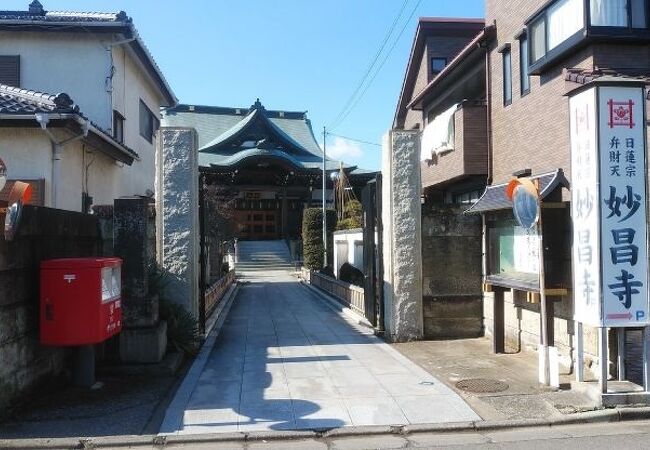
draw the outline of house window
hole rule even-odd
[[[3,84],[15,87],[20,87],[20,56],[16,55],[0,55],[0,84]]]
[[[522,96],[523,96],[530,92],[530,85],[529,62],[529,53],[528,40],[525,36],[520,39],[520,59],[519,63],[520,69],[520,92]]]
[[[139,119],[140,135],[144,138],[151,143],[153,142],[153,137],[159,126],[159,120],[154,114],[146,105],[142,100],[140,100],[139,115]]]
[[[447,58],[441,57],[432,57],[431,60],[431,70],[433,74],[436,74],[440,72],[444,69],[447,64]]]
[[[647,28],[646,7],[646,0],[590,0],[590,13],[591,25],[596,26],[618,27]]]
[[[124,143],[124,118],[118,111],[114,110],[113,113],[113,137],[119,142]]]
[[[502,51],[503,65],[503,101],[505,106],[512,104],[512,73],[511,54],[509,46]]]
[[[559,0],[554,3],[531,24],[531,50],[532,62],[536,62],[548,52],[554,49],[584,28],[583,0]]]
[[[454,195],[453,199],[453,203],[458,204],[472,204],[477,202],[481,195],[483,191],[475,190],[474,191],[466,192]]]

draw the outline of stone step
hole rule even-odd
[[[235,267],[237,269],[257,269],[278,268],[293,268],[296,266],[293,264],[240,264],[236,264]]]

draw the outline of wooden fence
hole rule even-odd
[[[306,279],[303,269],[303,278],[312,285],[317,287],[329,293],[343,303],[362,315],[365,316],[364,289],[359,287],[327,276],[314,271],[310,271]]]
[[[224,276],[214,283],[206,290],[205,299],[205,317],[208,317],[212,313],[234,281],[235,279],[235,270],[231,270]]]

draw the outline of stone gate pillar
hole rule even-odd
[[[199,202],[198,139],[196,131],[192,128],[160,127],[159,148],[157,153],[156,194],[158,209],[158,262],[169,275],[169,283],[165,292],[170,300],[182,305],[198,319],[199,315],[199,254],[200,250],[199,239]]]
[[[391,130],[384,138],[382,153],[382,199],[384,282],[385,327],[387,338],[392,341],[400,342],[421,339],[423,334],[422,287],[421,227],[420,135],[420,131]]]

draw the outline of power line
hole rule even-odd
[[[390,56],[400,39],[408,25],[418,8],[422,1],[423,0],[418,0],[409,17],[404,24],[400,32],[382,61],[370,80],[366,85],[364,89],[347,111],[339,121],[334,128],[344,121],[359,102],[363,97],[375,79]]]
[[[353,101],[355,97],[361,89],[376,63],[389,40],[396,26],[403,14],[409,0],[404,0],[404,1],[398,13],[390,27],[373,59],[353,92],[346,102],[341,110],[332,122],[328,128],[332,128],[338,125],[339,118],[343,115],[348,107]]]
[[[340,135],[339,134],[335,134],[328,131],[328,132],[325,133],[328,135],[333,136],[345,139],[351,141],[359,143],[381,147],[381,144],[380,144],[373,142],[358,139]]]

